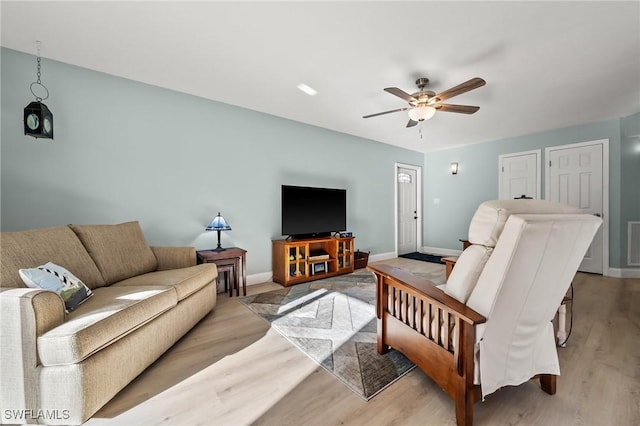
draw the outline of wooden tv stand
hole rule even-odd
[[[272,240],[272,259],[273,281],[286,286],[353,272],[354,268],[354,237],[324,237],[322,238],[302,239],[298,240],[278,239]]]

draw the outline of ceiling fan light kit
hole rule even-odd
[[[408,115],[411,120],[416,121],[423,121],[432,118],[436,111],[436,109],[432,106],[428,105],[426,106],[420,106],[409,110]]]
[[[472,114],[479,110],[479,106],[444,104],[443,101],[483,86],[486,84],[485,80],[477,77],[437,94],[423,89],[429,83],[429,78],[420,78],[415,81],[419,91],[411,95],[396,87],[385,88],[384,90],[406,101],[410,106],[363,116],[363,118],[368,118],[400,111],[408,111],[409,121],[406,127],[412,127],[423,121],[430,119],[435,115],[436,111]]]

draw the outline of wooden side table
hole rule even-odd
[[[239,271],[242,275],[242,281],[243,295],[246,296],[246,250],[236,247],[231,247],[223,250],[203,250],[197,251],[197,255],[198,263],[214,263],[221,268],[230,265],[233,267],[233,286],[230,286],[230,297],[233,293],[234,288],[236,291],[236,296],[240,296],[240,276]]]

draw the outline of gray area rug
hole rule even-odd
[[[252,296],[241,297],[240,301],[271,324],[274,328],[311,358],[335,376],[363,399],[368,400],[416,366],[394,349],[382,356],[376,351],[375,280],[373,273],[363,269],[350,274],[315,281]]]

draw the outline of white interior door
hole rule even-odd
[[[540,199],[540,164],[541,150],[527,152],[503,155],[499,156],[499,199],[512,199],[524,196],[528,198]]]
[[[397,185],[397,197],[398,203],[397,207],[398,221],[398,255],[417,251],[418,214],[417,205],[417,173],[415,169],[397,167],[396,179]]]
[[[548,200],[560,202],[580,208],[583,212],[603,217],[604,212],[603,193],[603,144],[597,143],[587,145],[550,148],[547,152],[548,171],[547,175],[548,189],[546,197]],[[603,254],[604,250],[603,225],[596,235],[579,269],[581,271],[603,274]]]

